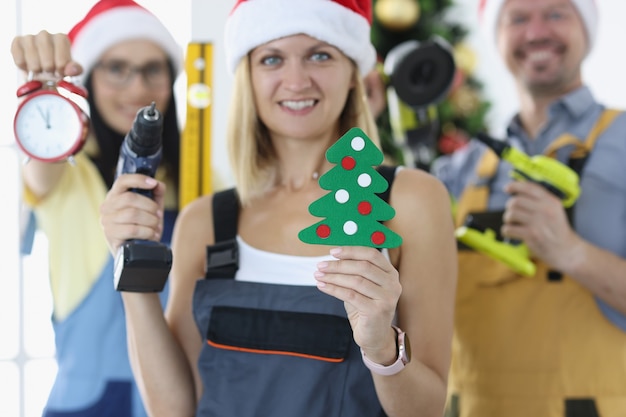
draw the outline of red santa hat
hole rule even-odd
[[[586,29],[589,46],[590,51],[596,39],[598,23],[598,11],[594,0],[571,0],[572,4],[576,7]],[[499,15],[502,7],[506,0],[480,0],[479,7],[479,15],[481,26],[486,32],[489,37],[495,36]]]
[[[89,11],[84,18],[71,29],[68,35],[71,42],[72,58],[82,65],[85,75],[89,74],[104,52],[113,45],[126,40],[143,39],[151,41],[162,47],[172,61],[176,75],[182,70],[184,61],[182,49],[159,19],[149,11],[132,0],[99,0]]]
[[[372,20],[371,7],[371,0],[237,0],[227,20],[225,30],[225,45],[228,69],[233,73],[241,59],[256,47],[273,40],[297,34],[305,34],[337,47],[347,56],[355,61],[361,73],[365,74],[375,67],[376,52],[370,40],[370,28]]]

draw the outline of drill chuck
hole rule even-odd
[[[163,120],[161,113],[157,110],[154,102],[149,106],[143,107],[138,111],[133,125],[123,141],[120,152],[116,175],[132,173],[139,173],[154,177],[162,156],[162,142]]]
[[[150,106],[144,107],[138,111],[132,127],[127,137],[128,146],[133,153],[140,157],[144,157],[152,155],[158,152],[161,146],[163,126],[163,119],[160,113],[156,108],[155,101]]]

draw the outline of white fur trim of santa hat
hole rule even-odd
[[[588,50],[591,50],[595,42],[598,25],[598,11],[596,5],[595,0],[570,0],[577,10],[581,18],[586,29],[588,40]],[[479,17],[481,25],[488,37],[494,37],[496,33],[498,20],[502,6],[508,0],[480,0],[479,7]]]
[[[227,19],[225,30],[225,46],[228,70],[234,72],[240,60],[256,47],[276,39],[298,34],[305,34],[337,47],[347,56],[356,62],[361,74],[365,74],[374,68],[376,60],[376,52],[370,40],[371,0],[345,0],[341,1],[327,0],[239,0]]]
[[[92,7],[85,17],[72,28],[68,35],[71,42],[71,50],[73,59],[82,65],[85,77],[89,74],[104,52],[109,48],[120,42],[129,40],[142,39],[151,41],[163,48],[168,55],[172,62],[176,75],[183,69],[184,59],[182,48],[159,19],[148,10],[131,0],[101,0]]]

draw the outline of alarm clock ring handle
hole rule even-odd
[[[47,81],[46,84],[47,88],[60,88],[84,98],[88,98],[88,93],[85,88],[73,82],[68,81],[64,79],[61,79],[57,81]],[[34,79],[34,75],[32,71],[30,71],[26,82],[17,89],[16,96],[20,98],[39,90],[44,87],[44,82]]]
[[[62,79],[57,82],[57,87],[62,88],[70,92],[80,96],[84,98],[87,98],[88,94],[86,89],[79,85]]]

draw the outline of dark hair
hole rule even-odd
[[[99,150],[99,155],[90,155],[90,159],[93,161],[106,184],[110,189],[114,180],[116,167],[119,156],[119,151],[125,135],[119,134],[104,122],[93,100],[92,78],[90,73],[85,84],[88,94],[92,132],[97,142]],[[166,169],[167,174],[178,188],[180,161],[180,131],[178,122],[176,102],[173,90],[173,84],[175,80],[173,66],[170,61],[169,66],[172,82],[171,87],[173,91],[164,116],[163,127],[163,158],[161,163]]]

